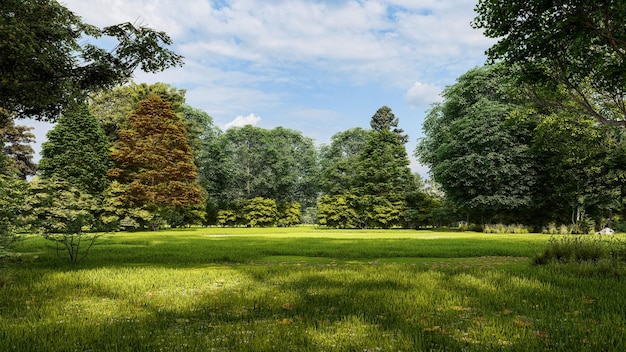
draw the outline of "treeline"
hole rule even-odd
[[[316,147],[313,140],[300,132],[279,127],[270,129],[249,126],[220,130],[209,115],[185,103],[185,91],[160,83],[149,85],[135,83],[94,94],[86,103],[71,105],[58,120],[42,145],[41,159],[36,172],[29,155],[20,159],[7,151],[27,147],[31,139],[28,129],[22,129],[23,143],[5,143],[3,174],[23,179],[36,173],[34,185],[56,194],[71,190],[80,198],[83,194],[98,201],[100,213],[105,214],[108,221],[124,228],[153,229],[193,225],[246,226],[293,226],[304,222],[342,228],[379,228],[428,226],[435,225],[431,210],[442,205],[441,199],[429,194],[419,176],[411,173],[405,145],[408,138],[398,126],[399,122],[388,106],[381,107],[371,118],[371,129],[355,128],[335,134],[330,144]],[[48,207],[50,212],[63,205],[37,203],[37,207]]]
[[[477,224],[499,223],[508,224],[520,223],[530,225],[537,231],[549,225],[571,224],[573,232],[586,232],[609,225],[625,231],[626,207],[624,201],[626,193],[626,137],[623,127],[601,122],[579,108],[579,104],[566,88],[524,83],[518,80],[519,74],[515,66],[495,64],[470,70],[443,92],[443,102],[433,105],[427,116],[423,127],[425,136],[418,144],[415,155],[430,168],[433,179],[439,183],[460,219]],[[603,112],[610,114],[612,109],[608,106]]]

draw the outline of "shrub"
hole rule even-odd
[[[488,233],[504,233],[519,234],[528,233],[529,231],[527,226],[519,224],[512,224],[508,225],[500,224],[488,224],[483,227],[483,232]]]
[[[609,264],[616,268],[623,267],[626,262],[626,242],[618,238],[599,235],[565,235],[551,237],[547,248],[540,254],[535,257],[533,261],[535,265],[543,265],[552,263],[567,264],[582,264],[586,265],[595,264],[601,264],[605,267]]]

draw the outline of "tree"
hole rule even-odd
[[[279,127],[271,130],[250,126],[228,129],[209,143],[209,151],[201,168],[209,197],[207,208],[211,218],[215,221],[218,210],[230,208],[238,202],[260,197],[274,200],[277,204],[297,202],[305,206],[314,204],[318,190],[316,149],[312,140],[303,136],[300,132]]]
[[[0,144],[3,145],[2,151],[6,159],[3,173],[8,174],[14,174],[20,179],[25,180],[29,176],[35,175],[37,167],[33,160],[34,151],[31,145],[35,140],[34,134],[30,131],[34,128],[25,126],[15,125],[12,120],[7,120],[4,126],[0,130]]]
[[[472,26],[485,30],[486,37],[498,38],[498,42],[487,51],[492,61],[502,60],[508,65],[522,67],[521,77],[532,84],[544,83],[549,91],[556,91],[561,86],[585,113],[604,123],[626,126],[626,65],[624,61],[626,54],[626,7],[622,1],[557,0],[553,1],[526,0],[501,1],[497,0],[480,0],[476,7],[477,16]]]
[[[17,231],[23,223],[23,216],[26,209],[26,204],[25,200],[28,193],[28,185],[25,181],[5,176],[0,174],[0,258],[9,255],[13,245],[19,238]]]
[[[553,207],[568,211],[572,224],[577,224],[586,217],[593,215],[598,215],[596,210],[611,208],[618,199],[617,189],[612,186],[605,168],[608,162],[609,149],[603,128],[597,126],[595,120],[585,115],[574,115],[563,113],[558,115],[552,114],[544,117],[535,130],[533,143],[534,147],[540,153],[545,176],[543,182],[546,189],[541,196],[551,203]],[[558,220],[567,222],[567,217],[563,217]]]
[[[89,108],[92,114],[96,117],[106,134],[111,143],[115,143],[118,139],[117,132],[124,127],[128,115],[129,115],[138,108],[138,104],[149,97],[155,95],[170,103],[174,111],[179,112],[185,101],[185,91],[176,88],[167,84],[159,82],[152,84],[130,82],[130,84],[96,92],[92,94],[89,100]]]
[[[182,122],[172,109],[170,104],[155,95],[139,103],[138,109],[128,117],[128,127],[118,132],[119,138],[115,144],[111,156],[117,166],[109,170],[109,176],[128,186],[123,195],[127,207],[135,208],[145,206],[153,211],[161,212],[170,207],[178,208],[203,203],[202,191],[197,182],[197,169],[193,161],[193,156],[186,138],[186,131]]]
[[[359,154],[358,163],[358,169],[353,192],[358,195],[371,195],[384,196],[388,198],[402,198],[406,192],[408,187],[413,184],[413,178],[409,166],[410,161],[404,145],[394,132],[387,130],[382,130],[371,133],[367,143]]]
[[[276,222],[278,217],[278,213],[276,201],[260,197],[256,197],[245,202],[242,210],[243,212],[243,217],[247,226],[252,227],[265,227],[274,225]]]
[[[357,212],[357,196],[349,193],[345,194],[328,196],[330,195],[325,195],[321,196],[318,202],[318,221],[320,225],[336,228],[355,228],[358,224],[359,215]]]
[[[41,120],[55,120],[69,104],[78,99],[84,99],[85,93],[111,87],[128,81],[137,67],[147,72],[155,72],[182,64],[182,57],[164,47],[172,43],[167,33],[155,31],[149,28],[126,23],[100,28],[84,23],[79,17],[54,0],[4,0],[0,6],[0,105],[2,118],[23,117],[34,117]],[[96,39],[109,36],[118,42],[111,52],[88,42],[89,37]]]
[[[510,221],[530,210],[535,205],[534,190],[538,180],[538,165],[531,147],[533,123],[510,118],[513,112],[524,107],[513,104],[514,98],[510,92],[511,80],[507,68],[501,65],[472,69],[457,79],[457,83],[445,89],[443,93],[444,102],[435,104],[428,114],[423,127],[425,136],[419,143],[415,153],[422,163],[429,166],[433,179],[441,185],[447,197],[466,213],[474,216],[475,220],[488,221],[499,215],[499,221]]]
[[[399,119],[395,116],[390,107],[384,106],[379,108],[376,113],[372,116],[370,124],[372,130],[377,131],[385,131],[389,130],[393,127],[393,132],[397,134],[397,136],[403,144],[408,141],[408,136],[405,134],[403,134],[403,129],[398,128]]]
[[[39,163],[42,178],[50,178],[55,177],[66,181],[81,190],[96,197],[100,197],[109,184],[107,173],[112,164],[110,153],[110,145],[103,131],[95,118],[89,111],[85,104],[77,103],[68,108],[55,125],[47,134],[47,141],[42,144],[41,159]]]
[[[105,206],[96,198],[72,186],[66,181],[52,178],[48,179],[36,179],[31,182],[30,193],[27,197],[27,222],[47,239],[55,243],[57,256],[68,259],[72,264],[76,264],[87,257],[91,248],[99,236],[107,232],[115,231],[119,227],[118,217],[114,214],[113,209]]]
[[[331,137],[331,144],[322,146],[319,153],[320,175],[320,187],[323,192],[328,195],[335,195],[349,193],[352,189],[356,178],[358,159],[359,155],[365,146],[372,131],[357,127],[341,132],[337,133]]]

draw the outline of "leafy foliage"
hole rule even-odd
[[[47,239],[54,242],[56,246],[56,252],[59,257],[68,259],[71,263],[75,264],[87,257],[91,248],[99,236],[106,232],[115,231],[119,225],[119,218],[114,214],[114,209],[106,206],[98,199],[74,187],[67,182],[52,178],[50,179],[36,179],[30,182],[30,193],[27,197],[27,222]],[[65,252],[65,257],[61,252]]]
[[[552,90],[561,85],[565,87],[570,97],[589,115],[604,123],[626,125],[626,66],[624,62],[626,54],[626,6],[620,1],[601,1],[567,0],[546,1],[538,0],[515,0],[506,2],[495,0],[480,0],[476,7],[477,16],[473,22],[473,26],[484,30],[485,35],[491,38],[497,38],[498,42],[487,51],[491,60],[503,60],[509,65],[519,65],[522,69],[522,78],[531,83],[544,82],[548,84],[547,88]]]
[[[14,174],[19,178],[25,180],[29,176],[35,175],[37,167],[33,160],[34,151],[30,143],[35,142],[35,135],[30,131],[34,128],[14,124],[13,120],[7,120],[2,128],[0,128],[0,145],[3,145],[2,150],[5,159],[4,166],[0,166],[5,171],[0,171],[7,175]]]
[[[170,104],[158,97],[154,96],[140,103],[138,109],[128,117],[128,128],[120,131],[118,140],[114,146],[112,157],[117,166],[109,171],[109,175],[123,183],[128,184],[129,188],[126,194],[128,204],[134,206],[150,204],[176,207],[200,203],[202,200],[200,187],[196,184],[197,170],[193,162],[193,157],[186,139],[186,132],[182,123],[173,111]]]
[[[10,254],[13,244],[20,238],[16,231],[25,223],[23,218],[26,208],[26,198],[28,191],[28,184],[24,181],[2,175],[0,175],[0,258]]]
[[[420,141],[415,153],[423,164],[430,165],[433,178],[441,185],[448,197],[466,211],[476,216],[513,215],[533,206],[534,199],[532,191],[537,181],[537,162],[530,146],[529,137],[533,125],[508,118],[518,107],[509,102],[514,99],[507,90],[511,81],[507,72],[502,66],[489,66],[471,70],[459,78],[456,84],[447,88],[443,93],[444,102],[433,106],[426,118],[424,125],[425,138]]]
[[[337,133],[331,137],[331,144],[320,147],[320,186],[322,191],[326,194],[331,195],[335,195],[347,193],[353,188],[357,172],[358,159],[359,155],[368,141],[371,131],[357,127],[341,132]]]
[[[95,196],[100,196],[108,186],[109,182],[107,175],[108,169],[113,166],[110,156],[110,145],[104,133],[94,116],[90,114],[85,104],[73,104],[64,114],[47,134],[48,140],[42,144],[41,159],[39,163],[42,178],[54,178],[63,179],[83,191]]]
[[[114,86],[128,81],[137,67],[148,72],[157,72],[169,67],[182,65],[182,57],[165,48],[172,43],[170,37],[165,33],[127,23],[110,26],[101,29],[85,23],[68,9],[54,0],[6,0],[0,6],[0,46],[2,50],[0,57],[0,104],[3,117],[32,117],[43,120],[55,120],[74,100],[84,98],[84,93]],[[117,41],[114,49],[110,52],[85,40],[89,38],[96,38],[109,37]]]

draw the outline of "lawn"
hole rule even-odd
[[[87,259],[75,267],[57,259],[50,243],[31,236],[17,246],[22,260],[0,269],[0,351],[420,351],[437,350],[460,351],[626,351],[626,310],[623,278],[586,271],[586,275],[553,266],[533,266],[530,259],[547,245],[549,236],[537,234],[517,235],[396,230],[376,231],[325,230],[305,227],[288,229],[234,229],[222,228],[171,230],[154,233],[121,233],[101,237]]]

